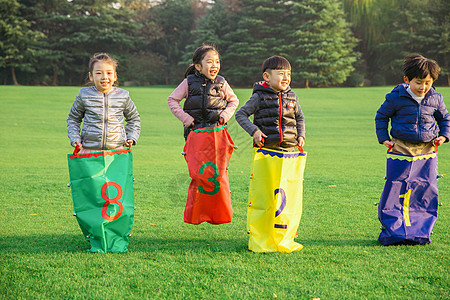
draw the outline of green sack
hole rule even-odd
[[[130,232],[132,228],[134,216],[134,199],[132,165],[132,154],[131,149],[127,149],[81,154],[77,154],[77,148],[72,155],[68,154],[68,160],[70,180],[74,210],[74,214],[84,235],[91,245],[90,252],[127,252]]]

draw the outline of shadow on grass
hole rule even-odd
[[[86,252],[90,247],[89,241],[84,240],[83,235],[73,234],[59,234],[53,235],[44,234],[32,236],[4,236],[0,237],[0,255],[10,253],[34,254],[43,253],[67,253]],[[159,252],[163,251],[174,252],[238,252],[247,251],[247,239],[178,239],[134,237],[132,236],[129,243],[128,252]]]
[[[26,236],[4,236],[0,237],[0,254],[13,253],[50,253],[73,252],[86,251],[89,247],[89,243],[83,239],[82,235],[72,234],[57,234],[53,235],[45,234],[40,235]]]
[[[177,238],[150,238],[131,236],[128,249],[128,253],[147,253],[160,252],[175,253],[196,252],[200,253],[204,252],[243,253],[248,252],[248,240],[244,238],[226,238],[222,239],[192,238],[181,239]],[[86,252],[90,248],[90,244],[84,240],[82,236],[77,234],[60,234],[54,235],[42,234],[44,235],[26,236],[12,236],[0,238],[0,255],[11,253],[31,254],[48,253],[81,253]],[[308,240],[296,240],[306,248],[311,247],[321,248],[326,247],[382,247],[380,243],[375,239],[340,239],[336,240],[328,239],[312,239]]]
[[[345,246],[352,246],[367,247],[382,246],[377,240],[376,238],[372,239],[333,239],[329,238],[331,239],[313,239],[302,241],[298,241],[305,246],[327,247],[328,246],[336,247]]]
[[[247,246],[247,240],[235,238],[231,239],[182,239],[152,238],[148,239],[144,238],[132,238],[130,240],[129,251],[136,252],[157,252],[161,251],[182,252],[237,252],[248,251]]]

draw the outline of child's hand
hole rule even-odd
[[[129,147],[130,143],[132,146],[134,143],[134,141],[132,140],[127,140],[125,144],[122,145],[125,147]]]
[[[442,136],[440,136],[434,140],[434,144],[438,146],[442,145],[446,140],[446,137]]]
[[[254,144],[255,144],[259,147],[263,146],[263,138],[267,138],[267,137],[262,131],[258,129],[253,135],[253,140]]]
[[[219,122],[220,124],[224,124],[225,122],[223,117],[219,117]]]
[[[394,142],[393,142],[389,140],[386,140],[382,142],[385,146],[389,148],[394,146]]]
[[[297,146],[299,147],[303,147],[305,143],[304,140],[304,138],[300,136],[299,138],[298,136],[297,142]]]
[[[76,148],[77,147],[81,148],[82,146],[81,142],[74,142],[72,146]]]

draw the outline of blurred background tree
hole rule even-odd
[[[32,22],[22,17],[20,4],[15,0],[0,0],[0,69],[4,69],[4,83],[7,84],[8,72],[14,85],[19,84],[16,74],[16,70],[20,70],[26,72],[36,72],[35,56],[36,52],[39,49],[38,42],[44,38],[43,34],[36,30],[31,30]]]
[[[290,35],[293,39],[292,43],[294,47],[291,52],[291,61],[295,62],[294,77],[304,81],[307,88],[312,84],[315,86],[334,86],[344,83],[354,69],[354,64],[360,55],[354,49],[358,43],[358,39],[354,37],[349,24],[346,20],[340,0],[311,0],[309,1],[294,1],[292,5],[293,15],[299,17],[294,19],[296,26],[292,26],[293,31]]]
[[[0,81],[4,84],[51,85],[82,85],[86,83],[89,57],[98,52],[107,52],[119,60],[118,76],[121,85],[145,85],[178,84],[183,78],[184,70],[190,62],[194,49],[204,43],[215,43],[220,52],[222,61],[221,72],[233,86],[248,87],[261,78],[261,64],[268,56],[279,55],[287,57],[293,66],[293,87],[387,85],[400,83],[402,79],[400,68],[404,55],[416,52],[436,60],[443,69],[436,85],[450,85],[450,7],[447,0],[309,0],[297,1],[279,0],[60,0],[0,0]]]

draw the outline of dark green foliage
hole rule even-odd
[[[236,84],[240,86],[251,86],[255,81],[262,80],[262,75],[261,66],[264,60],[269,57],[275,55],[283,55],[282,50],[286,41],[278,39],[287,31],[289,26],[290,18],[287,5],[285,0],[276,1],[270,0],[254,0],[250,1],[241,1],[241,10],[236,12],[238,21],[236,25],[236,30],[231,30],[223,36],[228,45],[227,52],[223,54],[225,63],[229,63],[227,75]]]
[[[165,63],[164,68],[158,70],[158,76],[162,77],[165,84],[174,84],[179,82],[183,78],[184,70],[184,66],[178,65],[182,60],[184,48],[191,42],[191,31],[194,26],[194,22],[189,1],[181,0],[164,0],[161,4],[155,7],[151,11],[151,16],[155,22],[160,26],[161,36],[151,43],[149,50],[163,58]]]
[[[21,16],[20,11],[20,4],[15,0],[0,0],[0,69],[3,68],[11,72],[12,79],[14,84],[18,84],[15,73],[16,69],[27,71],[35,71],[35,66],[34,64],[38,41],[45,37],[41,33],[32,29],[32,23]]]
[[[353,37],[350,29],[350,25],[346,22],[340,1],[336,0],[311,0],[309,1],[294,1],[292,8],[296,16],[303,16],[299,20],[299,24],[292,33],[294,49],[292,57],[298,69],[294,69],[294,74],[300,79],[304,80],[307,88],[310,82],[316,86],[337,85],[343,83],[354,69],[353,65],[356,61],[359,54],[353,51],[357,43],[357,39]]]
[[[347,78],[346,85],[352,87],[360,87],[364,85],[364,79],[363,75],[353,72],[355,73],[351,73],[349,77]]]
[[[311,81],[315,86],[334,85],[344,82],[349,74],[353,69],[352,65],[356,60],[358,54],[352,51],[356,44],[356,39],[352,37],[349,25],[345,20],[343,11],[339,1],[284,1],[252,0],[250,1],[240,1],[239,10],[232,11],[232,2],[218,0],[206,16],[198,22],[197,40],[205,39],[210,37],[219,45],[224,45],[222,56],[224,67],[224,72],[233,84],[240,86],[249,86],[254,82],[261,79],[261,66],[264,60],[273,55],[279,55],[287,57],[291,62],[293,69],[293,84]]]
[[[48,68],[47,72],[51,74],[51,82],[47,82],[52,85],[63,84],[81,84],[87,77],[87,65],[89,57],[98,52],[107,52],[119,59],[124,56],[123,53],[129,53],[142,42],[142,38],[135,35],[142,26],[132,20],[132,11],[123,9],[117,9],[113,6],[115,1],[108,0],[82,1],[51,0],[47,1],[37,1],[34,6],[34,16],[36,16],[36,23],[47,36],[46,43],[42,45],[40,60],[41,65]]]
[[[400,0],[396,1],[384,0],[343,0],[346,13],[348,18],[352,23],[355,34],[361,41],[358,47],[364,61],[360,66],[359,72],[363,72],[373,85],[377,85],[381,83],[395,84],[402,81],[402,76],[400,68],[404,56],[415,52],[436,60],[442,69],[441,76],[435,84],[442,85],[448,85],[450,80],[450,43],[449,39],[450,33],[450,7],[447,0]]]
[[[139,85],[176,84],[182,80],[184,71],[190,61],[194,49],[204,43],[215,43],[223,59],[221,72],[233,86],[250,86],[261,78],[260,64],[269,56],[281,55],[290,59],[293,69],[292,86],[339,86],[348,83],[351,72],[362,74],[364,82],[374,85],[381,83],[395,84],[402,80],[400,68],[404,56],[416,51],[437,61],[443,70],[436,85],[448,85],[450,80],[450,7],[447,0],[306,0],[302,1],[276,0],[154,0],[0,0],[0,81],[4,84],[51,85],[81,85],[86,83],[88,58],[97,52],[107,52],[119,60],[119,80]]]

